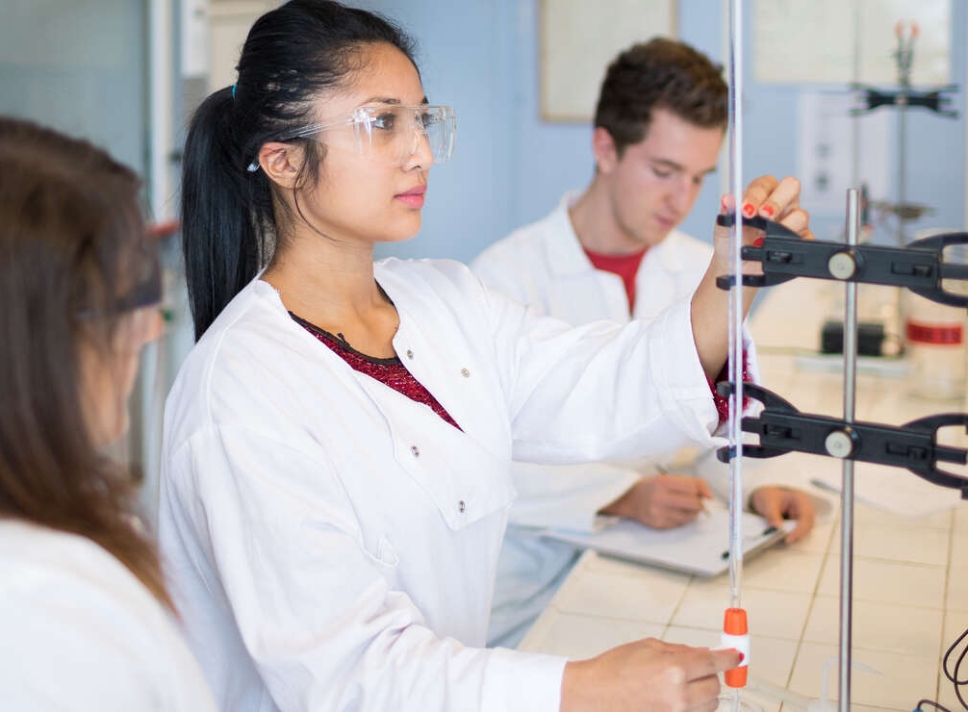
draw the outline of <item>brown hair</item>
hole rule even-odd
[[[95,147],[28,122],[0,116],[0,311],[0,513],[89,538],[117,557],[169,610],[173,606],[164,585],[156,548],[137,527],[133,516],[135,489],[130,475],[100,451],[85,413],[80,361],[81,348],[108,359],[113,354],[112,341],[123,318],[122,294],[136,276],[157,268],[157,257],[149,245],[139,205],[140,184],[135,174]]]
[[[649,127],[654,109],[667,109],[680,118],[702,128],[725,127],[728,115],[728,88],[721,75],[722,67],[711,62],[708,57],[686,44],[665,38],[656,38],[646,43],[636,44],[619,54],[609,66],[601,87],[594,123],[595,127],[605,128],[613,138],[620,157],[627,147],[643,140]]]

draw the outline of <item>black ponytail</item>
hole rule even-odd
[[[278,240],[279,220],[273,209],[272,184],[257,164],[260,146],[314,121],[313,102],[322,90],[339,86],[360,65],[352,60],[364,44],[385,43],[398,47],[414,64],[413,43],[399,28],[375,14],[327,0],[292,0],[259,18],[250,30],[239,60],[237,85],[214,92],[202,103],[191,120],[185,149],[182,182],[182,240],[188,289],[197,340],[229,302],[271,259]],[[320,156],[312,139],[294,139],[304,144],[306,159],[299,180],[317,181]]]
[[[241,154],[232,125],[233,101],[230,87],[210,95],[195,112],[187,137],[182,183],[182,245],[196,340],[200,337],[229,301],[257,274],[266,256],[263,231],[257,231],[252,219],[256,202],[271,206],[271,197],[265,176],[248,175],[245,165],[241,165]],[[256,201],[256,192],[262,193]]]

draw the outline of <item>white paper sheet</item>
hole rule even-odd
[[[541,536],[562,541],[624,559],[702,576],[714,576],[725,572],[729,564],[729,516],[724,504],[710,502],[709,513],[701,515],[694,521],[675,529],[661,530],[651,529],[631,520],[620,520],[599,532],[589,533],[558,529],[540,531]],[[744,558],[779,541],[796,526],[796,522],[787,520],[779,530],[767,526],[766,520],[756,514],[744,513],[743,518]]]

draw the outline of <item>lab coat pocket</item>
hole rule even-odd
[[[384,418],[391,435],[394,459],[431,501],[451,530],[459,530],[487,516],[498,513],[505,517],[517,493],[512,484],[510,472],[510,458],[494,452],[472,436],[446,422],[430,408],[394,391],[371,379],[361,379],[360,384],[368,391]]]
[[[422,444],[398,447],[398,458],[407,462],[407,471],[415,478],[432,500],[449,528],[457,531],[491,515],[507,516],[510,506],[517,494],[510,477],[510,462],[493,454],[472,438],[449,425],[441,423],[442,427],[434,429],[432,438],[424,435]]]

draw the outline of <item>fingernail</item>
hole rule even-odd
[[[765,240],[765,236],[759,236],[753,241],[753,245],[756,247],[762,247],[764,243]]]
[[[725,213],[728,212],[728,204],[727,200],[725,196],[724,195],[721,199],[721,212]]]
[[[764,205],[759,211],[768,218],[772,218],[774,214],[774,210],[772,206]]]
[[[745,203],[743,208],[743,212],[746,217],[753,217],[755,213],[754,207],[749,203]]]
[[[739,662],[741,663],[744,661],[745,657],[745,655],[741,652],[739,652]]]

